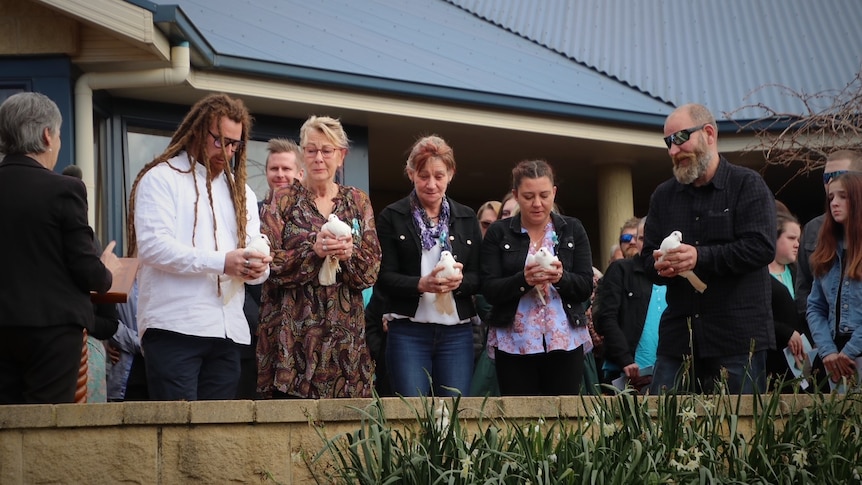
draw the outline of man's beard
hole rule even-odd
[[[628,247],[623,251],[625,259],[626,258],[631,258],[639,254],[639,252],[636,246],[631,246],[633,247]]]
[[[678,182],[684,184],[691,184],[706,173],[710,159],[708,152],[701,150],[699,146],[693,153],[681,153],[673,158],[673,173]],[[682,166],[678,163],[683,160],[688,160],[689,162],[686,166]]]

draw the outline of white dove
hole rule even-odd
[[[244,255],[246,259],[261,259],[270,254],[270,245],[266,235],[261,234],[252,238],[245,248]],[[219,275],[219,281],[222,291],[222,297],[224,305],[227,305],[231,300],[239,291],[244,289],[244,279],[237,277],[233,277],[226,275]],[[259,255],[254,253],[260,253]]]
[[[667,252],[680,246],[682,239],[682,235],[680,231],[674,231],[663,240],[660,246],[660,250],[662,253],[662,257],[658,260],[660,261],[664,260],[664,256]],[[680,272],[679,275],[687,279],[697,292],[702,293],[706,290],[707,286],[692,270]]]
[[[441,252],[440,260],[434,268],[444,268],[437,273],[437,277],[446,278],[457,276],[461,271],[455,266],[456,260],[450,251],[445,250]],[[455,311],[455,306],[454,299],[451,292],[440,293],[436,294],[435,307],[441,314],[452,315]]]
[[[546,247],[541,247],[533,254],[528,254],[526,261],[527,266],[533,263],[538,263],[542,269],[552,270],[553,268],[552,262],[558,261],[558,257],[554,255]],[[546,301],[544,297],[544,293],[547,285],[543,284],[535,287],[540,300],[543,305],[545,305]]]
[[[340,270],[340,263],[336,256],[330,254],[324,260],[321,268],[319,272],[319,280],[320,284],[326,286],[334,284],[336,280],[336,272]],[[339,219],[335,214],[330,214],[326,223],[321,227],[321,231],[327,230],[336,237],[351,236],[351,227],[347,224]]]

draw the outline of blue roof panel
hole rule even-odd
[[[179,6],[212,47],[218,66],[220,56],[269,62],[281,66],[294,66],[422,85],[442,86],[461,90],[621,111],[665,115],[672,109],[668,104],[522,36],[514,34],[443,0],[365,0],[361,2],[346,0],[319,0],[315,2],[292,0],[258,0],[241,2],[222,0],[158,0],[155,4]]]
[[[798,100],[776,87],[757,89],[772,83],[810,94],[842,88],[852,81],[862,65],[862,5],[859,0],[726,0],[715,2],[683,0],[662,0],[650,2],[622,0],[446,0],[484,19],[645,93],[675,106],[690,102],[701,102],[717,113],[734,111],[741,106],[759,102],[787,113],[802,113],[806,110]],[[758,110],[748,109],[736,114],[736,118],[754,118],[761,114]]]

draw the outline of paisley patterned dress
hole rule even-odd
[[[354,187],[339,186],[332,213],[352,227],[354,243],[352,259],[341,262],[335,285],[321,287],[317,277],[323,261],[312,249],[320,228],[326,221],[314,203],[314,195],[297,182],[290,186],[278,190],[270,200],[265,201],[261,211],[261,232],[269,237],[274,257],[269,278],[264,284],[262,290],[257,358],[258,368],[258,390],[263,397],[270,398],[275,390],[300,398],[368,397],[372,396],[374,365],[366,344],[362,291],[375,283],[380,265],[381,251],[375,228],[373,209],[366,193]]]

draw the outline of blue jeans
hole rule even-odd
[[[433,396],[453,396],[459,393],[466,396],[469,390],[473,371],[473,345],[472,328],[470,323],[449,326],[429,323],[416,323],[406,319],[390,321],[386,347],[386,362],[392,391],[403,396],[427,396],[433,383]]]
[[[710,358],[694,358],[684,380],[680,382],[681,386],[676,386],[678,375],[685,369],[683,358],[664,355],[658,355],[656,361],[649,394],[656,395],[667,390],[673,390],[687,392],[712,393],[715,387],[715,381],[722,379],[721,372],[726,369],[726,378],[727,390],[729,394],[750,394],[764,392],[766,388],[766,350],[754,352],[749,359],[749,353]]]
[[[240,347],[228,338],[199,337],[158,329],[147,329],[142,339],[142,347],[145,358],[149,398],[153,400],[231,400],[236,398],[240,375]]]

